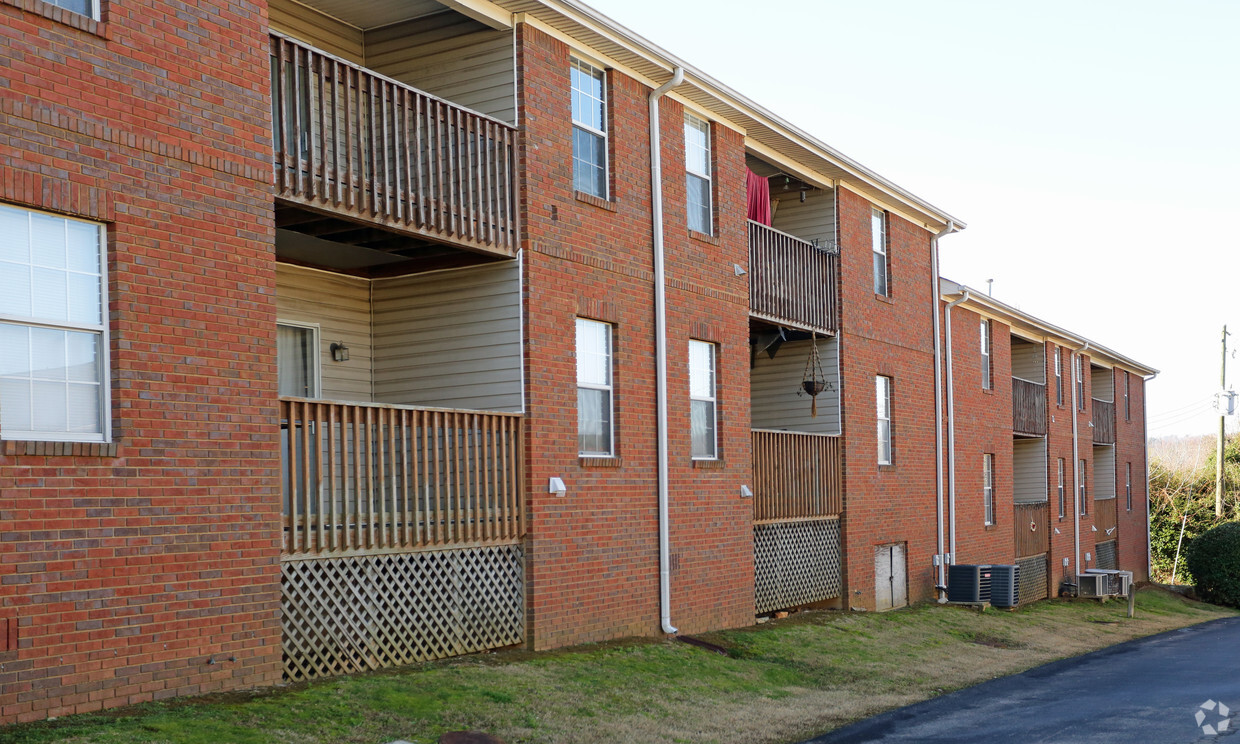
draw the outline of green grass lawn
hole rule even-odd
[[[469,729],[490,732],[509,742],[787,742],[810,736],[886,709],[1121,641],[1236,613],[1149,588],[1138,593],[1136,618],[1127,619],[1125,602],[1044,601],[1012,613],[926,605],[883,614],[812,612],[750,628],[708,634],[700,638],[728,650],[726,655],[672,640],[632,640],[540,654],[506,651],[269,691],[148,704],[110,712],[0,729],[0,742],[45,743],[323,744],[339,742],[378,744],[396,739],[432,743],[445,731]]]

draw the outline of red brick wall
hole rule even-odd
[[[875,546],[892,543],[906,543],[909,600],[913,602],[934,597],[935,573],[931,560],[936,550],[935,497],[934,383],[933,314],[937,296],[931,281],[931,233],[893,214],[888,222],[891,299],[874,295],[871,251],[870,202],[844,187],[837,188],[837,214],[840,243],[840,352],[845,472],[845,512],[844,519],[846,606],[874,608]],[[875,375],[890,375],[893,379],[893,466],[877,466]]]
[[[0,138],[6,153],[0,171],[0,201],[106,222],[108,241],[111,406],[115,447],[62,447],[6,442],[0,452],[0,615],[18,624],[18,648],[0,652],[0,722],[43,718],[145,700],[273,683],[280,675],[279,584],[279,493],[274,342],[274,296],[265,13],[223,1],[174,6],[156,2],[106,3],[104,23],[96,23],[31,0],[3,0],[0,11]]]
[[[524,24],[518,30],[519,95],[523,106],[521,165],[526,179],[521,204],[527,235],[524,251],[527,399],[526,439],[529,534],[527,545],[527,630],[536,649],[659,632],[654,307],[647,87],[617,71],[609,71],[611,201],[575,198],[572,181],[568,46]],[[666,97],[662,109],[668,320],[672,622],[685,632],[752,623],[752,505],[739,497],[740,485],[749,481],[747,279],[735,275],[731,264],[748,261],[743,203],[743,144],[741,135],[714,127],[718,239],[700,240],[689,237],[684,217],[683,110]],[[613,462],[577,458],[574,325],[577,315],[608,322],[614,327],[614,403],[616,456]],[[721,462],[710,468],[692,466],[688,436],[687,342],[691,337],[718,343]],[[569,491],[560,499],[546,492],[549,477],[563,477]]]
[[[983,389],[980,347],[980,315],[961,306],[951,309],[953,386],[955,431],[956,518],[956,564],[1010,563],[1014,560],[1013,511],[1013,463],[1010,332],[1008,325],[992,320],[992,389]],[[995,454],[995,492],[994,525],[984,524],[983,453]],[[945,400],[945,421],[950,422]]]
[[[1124,398],[1125,371],[1115,368],[1116,440],[1116,507],[1117,513],[1118,565],[1120,569],[1133,571],[1135,580],[1148,580],[1147,523],[1146,447],[1144,422],[1145,410],[1144,381],[1138,373],[1128,373],[1129,387],[1129,418],[1125,419]],[[1126,477],[1125,463],[1132,463],[1131,507],[1128,511],[1125,496]]]

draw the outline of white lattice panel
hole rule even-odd
[[[1112,540],[1105,542],[1097,543],[1095,550],[1096,556],[1095,567],[1099,569],[1118,569],[1117,550],[1117,541]]]
[[[761,524],[755,525],[755,612],[762,613],[807,604],[839,596],[841,588],[841,554],[839,521],[832,519]]]
[[[1047,598],[1048,594],[1048,560],[1045,554],[1016,561],[1019,567],[1018,576],[1018,600],[1020,604]]]
[[[356,672],[469,653],[521,643],[524,638],[523,589],[523,560],[521,547],[516,544],[435,551],[291,561],[282,563],[282,613],[285,679],[292,681]]]

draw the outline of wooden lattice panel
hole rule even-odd
[[[755,612],[762,613],[816,602],[840,596],[841,587],[841,554],[839,521],[835,519],[755,524]]]
[[[1099,569],[1118,569],[1117,552],[1117,541],[1113,540],[1105,542],[1097,543],[1095,550],[1095,567]]]
[[[1017,565],[1019,566],[1018,577],[1018,600],[1021,605],[1048,597],[1048,560],[1046,554],[1017,560]]]
[[[285,680],[294,681],[363,671],[464,654],[521,643],[524,637],[522,549],[516,544],[461,549],[285,561],[282,565],[282,618]]]

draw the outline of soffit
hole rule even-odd
[[[297,0],[301,4],[363,30],[375,28],[443,11],[445,6],[435,0],[368,0],[361,2],[354,0]]]

